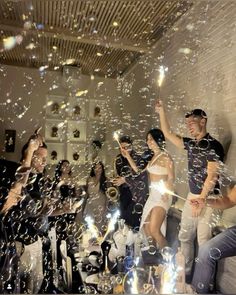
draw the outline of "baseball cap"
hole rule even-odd
[[[194,109],[190,111],[185,114],[185,118],[189,118],[190,116],[194,116],[201,117],[207,119],[207,114],[201,109]]]

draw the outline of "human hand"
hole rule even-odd
[[[112,182],[115,186],[119,186],[125,183],[126,183],[125,177],[117,177],[113,179]]]
[[[39,132],[41,129],[41,127],[39,127],[39,128],[35,130],[34,134],[30,137],[29,142],[28,151],[34,152],[35,151],[41,146],[43,146],[43,142],[44,142],[43,138],[41,134],[39,134]]]
[[[163,111],[164,107],[163,108],[163,104],[161,100],[157,100],[155,107],[155,112],[159,113],[158,114],[162,111]]]
[[[17,204],[21,198],[17,196],[19,195],[17,194],[12,191],[10,191],[5,203],[2,209],[2,213],[5,213],[6,212],[14,206],[17,205]]]
[[[130,156],[129,152],[130,151],[124,148],[120,147],[120,151],[123,157],[128,158]]]
[[[192,209],[192,217],[199,217],[202,211],[202,208],[198,207],[199,208],[194,207],[190,208]]]
[[[200,197],[189,200],[190,201],[190,205],[194,208],[197,209],[199,208],[203,209],[206,205],[206,200],[203,198],[198,198]]]

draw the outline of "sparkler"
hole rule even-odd
[[[172,191],[167,188],[163,180],[161,180],[157,183],[151,185],[162,194],[162,195],[166,193],[177,197],[178,198],[184,201],[186,201],[186,199],[182,197],[177,194],[176,194]]]
[[[86,224],[87,222],[88,229],[91,233],[94,238],[97,238],[98,236],[98,231],[95,225],[94,226],[94,221],[90,216],[86,216],[85,218]]]
[[[160,93],[162,84],[165,77],[165,72],[169,71],[168,70],[168,68],[163,66],[163,65],[159,67],[159,75],[157,83],[158,83],[158,97],[160,100]]]
[[[119,132],[117,131],[115,131],[113,135],[114,140],[116,140],[117,141],[120,148],[122,148],[119,140]]]
[[[108,226],[107,230],[104,236],[103,240],[104,242],[109,233],[115,229],[115,225],[117,221],[119,216],[120,216],[120,213],[118,209],[113,215],[114,216],[111,216]]]

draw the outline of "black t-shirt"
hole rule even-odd
[[[137,197],[137,189],[141,190],[137,185],[138,180],[136,179],[136,192],[135,194],[134,186],[130,184],[134,183],[132,180],[133,176],[135,179],[137,175],[133,170],[129,164],[128,160],[120,154],[116,158],[116,162],[115,162],[117,174],[120,176],[124,177],[129,180],[129,184],[125,183],[119,186],[120,200],[120,208],[121,218],[125,219],[126,223],[130,226],[134,228],[139,227],[140,223],[141,212],[137,211],[136,205],[137,201],[139,204],[141,201],[139,197]],[[142,156],[138,154],[134,151],[131,151],[131,156],[134,161],[139,169],[142,170],[146,166],[147,162]]]
[[[207,166],[208,162],[223,161],[224,157],[224,151],[223,147],[220,142],[215,139],[207,133],[199,142],[193,139],[185,137],[183,138],[184,146],[188,153],[188,178],[189,182],[190,192],[194,194],[200,194],[202,190],[203,185],[207,176]],[[214,194],[219,194],[219,183],[217,182],[214,189]]]
[[[46,213],[39,215],[44,205],[44,201],[49,192],[44,185],[44,179],[41,174],[30,174],[26,187],[21,194],[25,196],[17,205],[12,207],[6,214],[1,216],[2,231],[6,233],[9,241],[19,241],[26,245],[34,242],[38,239],[38,235],[42,235],[47,232],[48,224],[48,219]],[[17,163],[4,160],[1,159],[0,163],[1,167],[0,192],[0,209],[2,208],[6,200],[7,195],[12,183],[15,181],[15,172],[20,165]]]

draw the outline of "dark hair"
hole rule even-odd
[[[102,147],[102,143],[98,140],[93,140],[92,142],[92,146],[95,147],[99,148],[100,150]]]
[[[189,118],[190,116],[194,116],[203,118],[207,120],[207,114],[201,109],[194,109],[190,111],[185,114],[185,118]]]
[[[165,142],[165,138],[163,132],[159,129],[157,128],[155,128],[148,131],[147,135],[148,137],[148,134],[150,134],[157,144],[161,150],[164,150],[165,148],[166,143]],[[147,141],[147,137],[146,138]]]
[[[20,162],[22,162],[24,160],[25,154],[26,151],[29,146],[29,141],[30,143],[31,137],[26,144],[22,147],[21,153],[21,157]],[[44,141],[42,144],[43,145],[38,148],[42,148],[47,149],[47,146]]]
[[[128,136],[121,136],[119,139],[120,143],[125,143],[132,144],[132,141],[130,137]]]
[[[106,190],[106,180],[107,180],[106,178],[104,165],[100,160],[99,162],[95,162],[92,167],[90,173],[90,177],[95,177],[95,167],[98,163],[99,164],[102,166],[102,171],[101,176],[99,182],[100,185],[99,186],[100,192],[101,190],[104,194]]]
[[[70,164],[70,162],[68,160],[64,159],[62,160],[60,160],[57,165],[55,169],[55,182],[58,183],[62,174],[62,173],[61,169],[63,164],[66,163]],[[71,175],[72,171],[70,169],[69,175]]]

